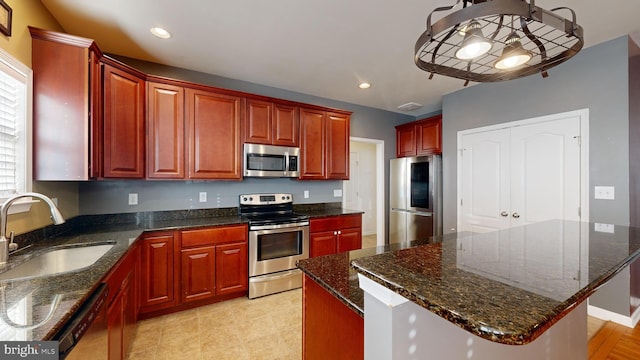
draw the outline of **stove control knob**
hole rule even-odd
[[[282,196],[282,200],[286,200],[286,197],[284,196]]]
[[[247,202],[246,201],[248,200],[247,197],[243,197],[243,201]]]
[[[287,200],[290,200],[290,196],[287,196]]]
[[[250,196],[249,201],[253,201],[253,197],[251,197]]]

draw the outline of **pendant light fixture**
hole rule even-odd
[[[456,0],[455,4],[434,9],[427,17],[426,29],[416,41],[414,61],[419,68],[429,73],[431,78],[436,74],[463,79],[466,85],[470,82],[492,82],[513,79],[538,73],[547,78],[547,70],[570,59],[582,49],[584,43],[582,27],[577,24],[575,11],[562,6],[547,11],[535,5],[535,0],[464,0]],[[433,24],[431,20],[434,13],[443,13],[442,17]],[[563,11],[571,15],[568,19],[557,13]]]

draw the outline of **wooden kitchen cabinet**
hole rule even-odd
[[[140,277],[140,312],[145,313],[172,307],[177,304],[176,287],[174,283],[174,234],[171,230],[167,232],[156,232],[145,234],[140,245],[141,256]]]
[[[240,130],[242,97],[196,89],[186,88],[188,143],[188,179],[230,179],[240,180],[242,175],[241,135]]]
[[[310,221],[310,257],[314,257],[342,252],[359,249],[362,247],[362,214],[355,214],[353,215],[346,215],[318,218],[312,218]]]
[[[138,311],[138,299],[137,297],[139,253],[137,245],[133,245],[124,257],[119,261],[105,278],[104,281],[109,287],[109,293],[107,297],[107,307],[108,359],[112,360],[121,359],[126,359],[129,350],[134,336]]]
[[[246,225],[234,225],[181,231],[181,282],[182,294],[181,298],[183,303],[211,299],[220,296],[232,294],[244,294],[248,288],[248,265],[247,242],[248,231]]]
[[[246,110],[244,118],[244,143],[250,143],[285,146],[297,147],[299,143],[299,116],[297,107],[276,103],[269,101],[248,98],[246,101]]]
[[[108,64],[103,64],[103,75],[103,156],[103,178],[134,178],[139,179],[144,177],[145,169],[145,85],[144,74],[139,74],[131,70],[124,70]]]
[[[147,148],[147,177],[151,179],[185,179],[185,165],[184,164],[185,152],[184,87],[156,82],[147,82],[147,129],[148,133]]]
[[[33,175],[35,180],[86,180],[99,177],[101,168],[101,133],[102,125],[101,96],[101,77],[100,60],[102,53],[95,43],[90,39],[28,27],[32,40],[33,98]]]
[[[350,116],[346,114],[315,109],[301,108],[300,113],[300,164],[300,179],[312,180],[327,179],[338,179],[349,180],[349,136]]]
[[[442,116],[438,115],[433,117],[406,124],[396,126],[396,157],[402,157],[419,156],[435,154],[442,154],[442,149],[441,134]]]

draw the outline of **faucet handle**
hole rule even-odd
[[[17,250],[19,246],[17,243],[14,243],[14,235],[15,235],[14,231],[11,231],[10,236],[10,241],[8,247],[9,252]]]

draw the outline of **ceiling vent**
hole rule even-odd
[[[399,110],[406,111],[412,111],[421,108],[423,105],[414,102],[410,102],[405,104],[404,104],[397,107]]]

